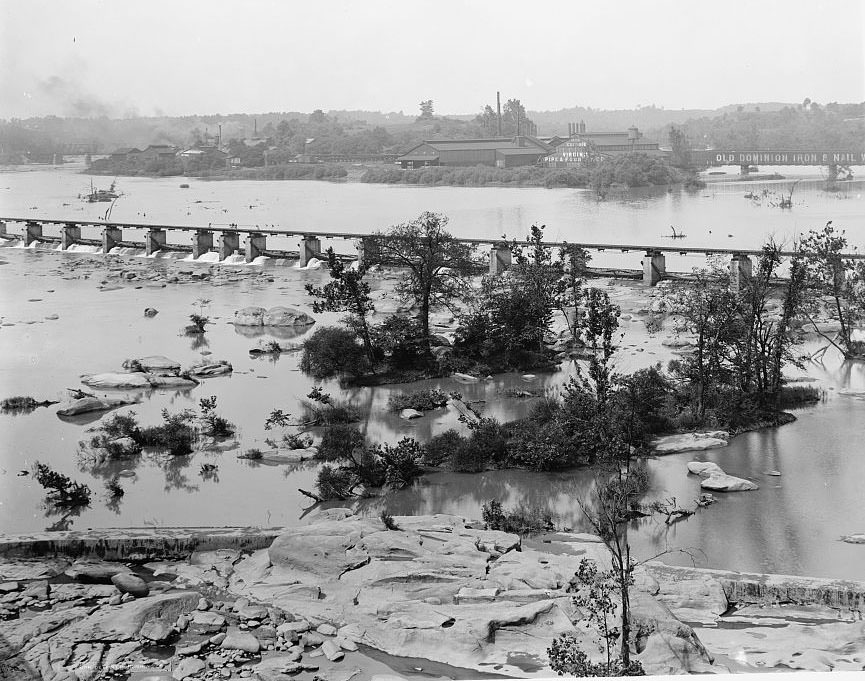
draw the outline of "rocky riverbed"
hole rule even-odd
[[[605,568],[610,562],[603,544],[592,535],[560,533],[527,540],[449,515],[395,517],[397,530],[388,530],[380,520],[356,516],[346,509],[330,509],[310,518],[306,524],[277,533],[268,547],[250,551],[240,548],[270,543],[269,534],[219,531],[104,531],[82,543],[87,533],[55,533],[48,557],[46,535],[5,539],[0,548],[0,670],[4,678],[53,680],[128,678],[135,670],[161,671],[166,679],[231,679],[347,681],[389,677],[470,678],[551,676],[546,650],[554,637],[569,632],[579,636],[589,654],[596,655],[595,634],[568,592],[579,562],[587,557]],[[635,656],[651,674],[804,669],[808,670],[865,670],[865,584],[677,568],[651,563],[639,568],[632,594]],[[119,559],[103,561],[97,553]]]

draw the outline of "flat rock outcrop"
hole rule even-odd
[[[358,517],[346,509],[330,509],[304,526],[287,530],[265,551],[258,551],[237,564],[228,586],[236,595],[275,605],[316,626],[351,627],[352,640],[394,655],[424,658],[464,668],[516,676],[550,675],[545,649],[557,635],[584,631],[574,623],[582,618],[567,590],[582,558],[593,558],[602,569],[609,567],[609,553],[596,538],[558,534],[554,553],[525,547],[516,535],[481,529],[454,515],[394,517],[398,530],[389,532],[378,518]],[[691,630],[659,603],[651,627],[645,627],[644,647],[652,652],[647,671],[660,673],[704,670],[711,661]],[[535,660],[537,670],[529,673],[514,660]],[[585,632],[587,651],[594,655],[593,634]]]

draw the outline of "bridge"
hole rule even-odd
[[[313,258],[324,259],[320,239],[340,239],[353,241],[357,252],[354,258],[363,263],[382,262],[378,242],[383,236],[379,233],[338,232],[283,229],[272,226],[215,226],[175,225],[125,222],[13,217],[0,217],[0,240],[21,240],[26,248],[35,243],[56,243],[63,251],[76,244],[100,246],[103,253],[110,253],[114,247],[142,248],[148,256],[160,251],[188,252],[196,259],[209,252],[217,252],[220,261],[241,253],[247,263],[261,256],[298,259],[301,267],[306,267]],[[641,262],[644,282],[652,287],[667,275],[665,254],[730,255],[731,282],[735,287],[752,275],[752,257],[760,257],[763,251],[731,248],[713,248],[644,244],[584,243],[548,241],[541,246],[553,249],[576,247],[591,251],[639,252],[644,254]],[[458,242],[478,247],[489,246],[489,273],[501,273],[512,264],[511,244],[498,238],[457,238]],[[267,236],[298,238],[298,251],[273,250],[267,248]],[[167,232],[191,233],[190,244],[167,243]],[[124,239],[123,230],[145,231],[143,241]],[[82,227],[99,228],[102,236],[98,239],[82,237]],[[865,260],[865,253],[843,254],[844,259]],[[796,254],[791,251],[780,251],[780,257],[791,257]],[[19,225],[17,232],[9,232],[9,224]],[[56,234],[45,234],[44,226],[49,226]],[[214,247],[214,234],[218,241]]]

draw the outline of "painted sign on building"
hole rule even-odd
[[[721,151],[713,150],[708,153],[710,165],[806,165],[810,166],[827,165],[865,165],[865,151],[852,152],[848,151]]]

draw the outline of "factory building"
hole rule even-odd
[[[553,150],[552,146],[533,136],[523,135],[512,138],[458,139],[450,140],[426,140],[396,159],[403,168],[416,168],[428,166],[452,166],[461,167],[482,165],[506,168],[538,164]]]
[[[569,138],[555,145],[555,151],[547,156],[545,162],[548,166],[557,168],[578,167],[591,164],[603,158],[608,158],[630,153],[643,153],[653,155],[665,155],[658,143],[645,140],[637,127],[633,126],[626,131],[606,132],[587,132],[585,122],[569,124]],[[558,140],[549,139],[553,143]]]

